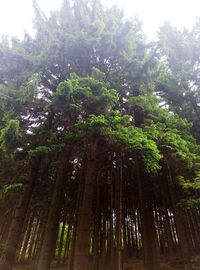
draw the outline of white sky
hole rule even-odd
[[[197,16],[200,16],[200,0],[101,0],[105,5],[118,4],[118,6],[124,8],[125,14],[129,17],[134,16],[136,13],[143,22],[143,28],[146,34],[147,33],[149,37],[153,37],[161,24],[165,21],[171,21],[174,26],[181,27],[186,27],[190,28],[194,23]],[[24,30],[31,31],[33,14],[32,5],[32,0],[0,0],[0,36],[3,34],[16,35],[22,37]],[[37,0],[38,4],[47,15],[49,11],[60,7],[62,0]]]

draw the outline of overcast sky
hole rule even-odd
[[[181,27],[186,27],[190,28],[194,23],[197,16],[200,16],[200,0],[101,0],[106,5],[116,4],[124,9],[126,15],[129,17],[134,16],[136,13],[140,19],[143,23],[143,28],[150,38],[155,37],[155,34],[159,27],[166,20],[171,21],[174,26]],[[32,4],[32,0],[0,0],[0,36],[3,34],[16,35],[22,37],[25,29],[30,32],[31,31],[33,15]],[[48,14],[50,10],[59,9],[62,0],[37,0],[39,5],[46,14]]]

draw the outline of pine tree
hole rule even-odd
[[[200,250],[199,193],[199,138],[198,49],[198,24],[190,31],[180,31],[166,24],[160,31],[158,43],[148,43],[145,39],[140,22],[136,19],[128,20],[124,18],[123,12],[115,7],[105,9],[99,1],[78,0],[70,1],[64,0],[60,10],[46,17],[36,2],[33,3],[35,14],[35,37],[30,37],[27,33],[22,41],[15,39],[3,39],[0,45],[0,192],[0,270],[12,270],[17,263],[30,263],[38,270],[50,270],[51,266],[68,265],[70,270],[101,270],[102,266],[112,269],[122,270],[131,262],[141,261],[148,270],[159,270],[161,259],[173,264],[178,257],[185,266],[192,267],[190,258]]]

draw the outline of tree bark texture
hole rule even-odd
[[[54,253],[56,238],[57,227],[59,226],[60,209],[61,203],[61,199],[63,194],[63,190],[65,185],[67,174],[67,170],[69,159],[70,154],[68,153],[62,153],[60,163],[58,167],[56,179],[52,197],[49,209],[48,217],[46,225],[41,248],[38,262],[37,266],[37,270],[49,270]]]
[[[41,161],[40,159],[36,159],[32,161],[32,165],[27,185],[25,187],[23,194],[16,207],[14,214],[14,216],[11,223],[8,236],[4,247],[0,261],[0,270],[12,270],[15,262],[15,258],[18,245],[22,231],[24,222],[26,218],[26,216],[31,198],[32,195],[39,170]]]
[[[76,235],[76,239],[74,255],[74,263],[73,270],[89,270],[89,256],[90,240],[91,234],[92,212],[92,204],[94,187],[94,183],[96,176],[97,161],[98,147],[98,143],[99,143],[98,139],[94,138],[91,142],[87,158],[87,163],[85,173],[85,179],[82,197],[82,200],[80,206]]]

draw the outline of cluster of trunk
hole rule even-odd
[[[33,265],[33,269],[42,270],[49,270],[51,266],[68,266],[70,270],[97,270],[106,265],[110,269],[123,270],[125,262],[137,260],[142,260],[147,270],[158,270],[161,259],[165,258],[169,261],[173,261],[175,257],[180,257],[189,262],[191,256],[200,251],[200,210],[197,206],[187,210],[181,209],[178,203],[181,196],[175,181],[175,171],[166,158],[162,165],[162,169],[158,174],[153,176],[145,171],[142,160],[129,153],[125,153],[106,147],[105,142],[98,138],[93,138],[88,145],[87,150],[78,155],[75,149],[69,149],[60,155],[57,162],[52,163],[56,168],[48,173],[51,180],[48,184],[52,188],[38,192],[42,180],[41,165],[43,161],[38,159],[32,162],[29,178],[22,195],[14,210],[1,215],[0,226],[0,238],[2,249],[0,270],[10,270],[18,263],[28,263]],[[9,209],[13,209],[17,200],[10,200]],[[37,206],[40,192],[45,199]]]

